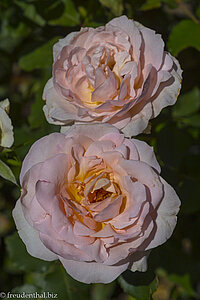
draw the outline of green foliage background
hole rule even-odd
[[[1,149],[0,156],[0,223],[0,262],[1,266],[0,279],[0,292],[36,292],[40,293],[47,291],[59,294],[57,299],[127,300],[136,299],[140,300],[153,299],[159,300],[188,299],[200,299],[200,157],[200,17],[200,0],[83,0],[0,0],[0,99],[9,98],[11,103],[10,115],[14,126],[15,142],[11,149]],[[124,14],[161,33],[169,51],[179,59],[183,71],[183,85],[181,93],[175,106],[165,108],[159,116],[151,122],[152,128],[151,135],[140,134],[139,138],[146,141],[153,146],[162,168],[162,175],[176,190],[182,201],[181,211],[178,216],[178,224],[172,237],[166,244],[153,250],[149,258],[149,267],[146,273],[134,273],[127,271],[116,281],[108,285],[98,284],[88,285],[80,283],[72,279],[58,262],[48,263],[32,257],[26,252],[25,247],[17,235],[11,213],[20,192],[19,186],[14,183],[18,178],[22,161],[32,143],[39,138],[53,131],[59,131],[59,126],[49,125],[45,120],[42,109],[42,91],[45,83],[51,75],[52,46],[58,39],[73,31],[79,30],[81,26],[89,26],[96,27],[104,24],[114,17]]]

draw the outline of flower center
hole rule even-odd
[[[103,189],[104,188],[99,188],[101,189],[96,190],[92,193],[89,193],[88,198],[88,199],[90,203],[99,202],[107,198],[111,197],[113,193],[111,192],[109,192]]]

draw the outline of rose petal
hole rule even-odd
[[[20,200],[18,200],[15,207],[13,211],[13,217],[20,237],[26,246],[27,250],[32,256],[45,260],[50,261],[58,259],[58,256],[53,252],[52,252],[44,246],[39,237],[39,232],[29,225],[24,216],[21,205]]]
[[[93,283],[108,283],[113,281],[114,280],[123,272],[128,268],[128,263],[123,264],[118,266],[108,266],[101,263],[96,263],[90,262],[90,263],[74,261],[70,260],[64,259],[61,257],[59,257],[60,260],[68,273],[75,279],[88,284]]]

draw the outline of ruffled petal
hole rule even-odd
[[[41,241],[39,236],[39,232],[36,230],[31,226],[29,224],[24,217],[24,216],[21,205],[20,200],[18,200],[15,207],[13,211],[13,217],[20,237],[26,246],[27,250],[32,256],[45,260],[50,261],[58,259],[58,256],[53,252],[46,248],[42,242]]]
[[[93,283],[106,283],[104,284],[111,282],[116,279],[119,275],[127,269],[129,263],[126,262],[125,264],[114,266],[108,266],[101,263],[96,263],[90,262],[90,263],[74,261],[65,259],[59,257],[60,260],[63,265],[68,273],[75,279],[77,280],[88,284]]]

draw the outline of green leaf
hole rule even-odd
[[[120,16],[122,14],[123,10],[123,4],[122,0],[99,0],[102,5],[110,9],[115,16]]]
[[[184,118],[181,120],[185,125],[194,127],[199,128],[200,128],[200,114],[196,114],[192,116],[187,118]]]
[[[184,291],[187,295],[192,297],[197,296],[195,292],[192,287],[190,280],[189,274],[182,275],[174,274],[173,274],[168,276],[168,279],[174,283],[180,286],[184,289]]]
[[[18,45],[19,45],[22,40],[29,34],[30,30],[24,23],[20,22],[19,22],[18,26],[13,27],[9,25],[8,19],[10,16],[7,18],[5,18],[1,20],[1,25],[0,44],[0,49],[4,49],[3,50],[8,53],[12,53],[13,49]]]
[[[17,184],[15,177],[11,169],[1,160],[0,161],[0,176],[9,181],[15,184]]]
[[[37,293],[39,292],[37,287],[36,287],[33,285],[28,284],[24,284],[24,285],[16,287],[13,290],[12,288],[11,294],[12,295],[9,295],[8,299],[12,296],[13,296],[12,294],[15,294],[20,295],[15,297],[19,298],[22,298],[24,292],[28,297],[28,299],[33,300],[37,298],[34,296],[38,296]],[[38,293],[41,294],[43,293]],[[31,296],[32,293],[32,298]],[[18,296],[22,296],[20,297]],[[40,297],[39,299],[41,299]]]
[[[149,10],[157,8],[159,8],[161,4],[161,0],[147,0],[142,6],[140,9],[143,10]]]
[[[200,3],[196,11],[196,14],[197,16],[200,20]]]
[[[58,41],[59,37],[56,37],[54,38],[48,42],[36,49],[32,52],[20,58],[19,63],[20,68],[26,71],[31,71],[38,68],[42,69],[46,68],[50,68],[52,64],[52,48],[54,44]]]
[[[92,290],[92,299],[95,300],[107,300],[111,299],[111,297],[114,291],[116,285],[115,282],[113,282],[109,284],[94,284]]]
[[[189,47],[193,47],[200,51],[200,26],[192,21],[193,20],[183,20],[174,27],[169,37],[168,43],[167,45],[170,51],[173,55],[177,55],[178,53],[184,49]]]
[[[180,96],[176,104],[173,109],[172,116],[175,118],[183,117],[188,116],[198,111],[200,107],[200,92],[198,88],[196,87],[191,91],[182,96]]]
[[[177,2],[174,0],[162,0],[162,2],[167,4],[169,7],[173,9],[174,8],[178,7],[178,2]]]
[[[53,293],[57,293],[58,295],[58,299],[74,300],[75,299],[88,300],[89,298],[89,285],[81,283],[75,280],[68,275],[62,265],[58,262],[56,263],[55,263],[51,271],[45,276],[44,285],[42,289]]]
[[[51,20],[49,22],[50,25],[54,25],[69,26],[74,26],[79,25],[80,21],[80,17],[78,12],[75,7],[74,3],[70,0],[62,0],[65,6],[64,12],[63,12],[62,16],[57,19]]]
[[[41,290],[45,290],[43,288],[45,285],[45,279],[46,273],[32,272],[27,272],[25,275],[24,280],[26,284],[29,284],[37,287],[43,289]],[[51,265],[52,268],[54,264],[54,261]],[[50,268],[49,268],[48,272],[52,269]]]
[[[44,105],[44,101],[42,99],[41,95],[39,94],[34,102],[31,106],[31,112],[28,118],[29,123],[32,129],[40,127],[43,122],[46,122],[44,115],[43,109],[42,109]]]
[[[24,244],[21,240],[18,235],[18,233],[14,233],[13,235],[9,236],[5,239],[7,249],[9,257],[13,265],[13,268],[19,271],[34,271],[43,272],[47,270],[50,264],[50,263],[33,257],[28,253]]]
[[[47,73],[48,77],[44,75],[47,75],[45,74],[44,73],[42,81],[36,81],[32,88],[31,93],[32,94],[35,96],[35,101],[32,103],[29,116],[28,115],[28,120],[31,128],[33,129],[41,127],[43,124],[44,126],[46,125],[46,121],[43,110],[43,107],[45,103],[42,98],[43,89],[48,79],[49,75]]]
[[[44,26],[45,24],[45,20],[38,14],[34,5],[33,4],[29,4],[21,1],[15,0],[15,2],[23,11],[24,16],[31,20],[32,21],[41,26]]]
[[[151,280],[146,284],[145,285],[146,277],[149,277],[148,272],[141,273],[139,272],[133,272],[129,277],[129,278],[132,277],[131,280],[122,276],[120,276],[118,280],[120,285],[124,291],[124,292],[138,300],[149,300],[151,295],[156,291],[157,287],[157,281],[156,277],[153,281]],[[151,274],[148,280],[148,282],[151,276]]]

